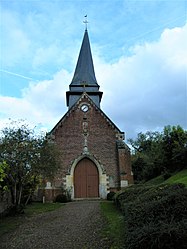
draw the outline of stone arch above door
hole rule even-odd
[[[105,199],[107,195],[108,191],[108,187],[109,183],[108,178],[104,169],[100,162],[97,161],[94,156],[88,155],[81,155],[73,161],[69,169],[69,173],[66,176],[65,181],[66,191],[68,191],[71,196],[72,200],[73,199],[75,198],[74,179],[74,174],[75,168],[80,161],[85,158],[89,159],[90,160],[94,163],[97,168],[99,177],[99,197]]]
[[[72,163],[69,169],[69,172],[71,176],[74,172],[75,168],[79,161],[80,161],[85,158],[87,158],[94,162],[95,164],[96,165],[99,172],[99,175],[104,174],[105,174],[105,172],[104,168],[100,162],[93,156],[89,154],[90,155],[82,155],[75,159]]]

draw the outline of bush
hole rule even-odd
[[[166,172],[166,174],[165,172],[163,176],[164,180],[166,180],[172,176],[171,173]]]
[[[116,194],[114,200],[119,209],[122,209],[124,203],[125,203],[129,202],[134,201],[140,197],[143,193],[145,193],[151,189],[153,187],[142,185],[138,184],[140,185],[134,185],[127,188],[124,192],[120,192]]]
[[[67,196],[64,194],[60,194],[56,196],[55,202],[64,203],[65,203],[69,200],[67,200]]]
[[[183,184],[173,184],[175,185],[145,186],[138,186],[129,188],[125,191],[116,197],[118,205],[119,205],[125,218],[125,228],[124,232],[125,244],[125,249],[139,249],[143,248],[164,249],[181,249],[186,248],[187,242],[186,233],[187,235],[187,190]]]
[[[186,231],[187,229],[187,224],[184,220],[180,222],[173,222],[170,224],[166,223],[166,224],[162,222],[158,224],[153,223],[149,223],[143,226],[144,227],[139,227],[133,231],[131,231],[130,235],[129,232],[126,236],[125,244],[126,244],[125,248],[128,249],[150,249],[148,248],[155,249],[186,249],[187,241]]]
[[[1,215],[2,217],[5,216],[15,216],[20,214],[24,214],[24,207],[26,207],[22,204],[18,205],[12,205],[7,208]]]
[[[116,192],[112,192],[112,191],[108,193],[107,196],[107,200],[112,201],[114,197],[115,193]]]

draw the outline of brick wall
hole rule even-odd
[[[61,168],[58,173],[55,179],[54,187],[62,187],[62,182],[70,170],[71,166],[75,159],[80,157],[84,153],[84,149],[85,145],[90,155],[91,155],[100,163],[106,172],[107,176],[109,179],[110,188],[114,189],[118,189],[120,185],[121,178],[119,164],[121,168],[124,164],[124,171],[126,171],[126,176],[124,177],[132,182],[131,172],[130,155],[129,151],[126,147],[118,151],[118,147],[116,144],[117,136],[120,132],[119,130],[99,108],[95,106],[91,100],[85,95],[82,95],[84,96],[77,102],[75,106],[70,109],[52,131],[51,136],[57,144],[60,150],[61,156]],[[89,110],[84,113],[80,108],[83,103],[85,103],[89,106]]]

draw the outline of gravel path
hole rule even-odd
[[[69,203],[54,211],[28,218],[26,222],[18,228],[15,232],[7,234],[1,238],[0,245],[0,249],[49,249],[75,249],[109,249],[111,244],[107,238],[103,238],[101,232],[106,224],[100,210],[100,205],[99,201],[80,201],[78,202],[73,202]]]

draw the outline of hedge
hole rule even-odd
[[[124,236],[125,243],[124,248],[129,249],[139,249],[143,248],[162,249],[182,249],[187,248],[187,190],[183,184],[173,184],[175,185],[145,186],[141,185],[128,188],[127,190],[115,196],[115,202],[121,210],[124,216],[125,221]]]

